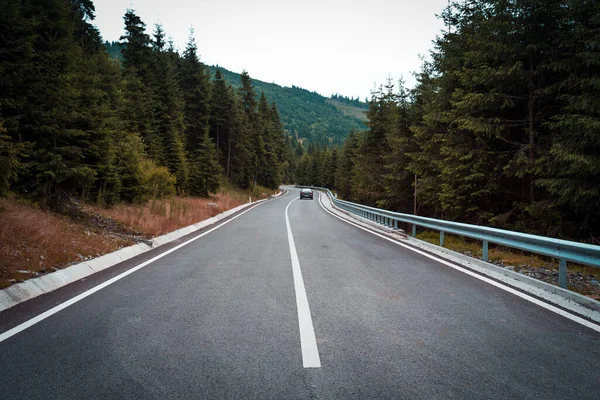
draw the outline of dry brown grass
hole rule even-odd
[[[132,228],[146,237],[153,237],[165,234],[212,217],[220,213],[246,203],[250,194],[249,192],[229,188],[225,188],[219,193],[212,195],[208,198],[184,197],[174,197],[163,199],[151,200],[143,204],[119,204],[108,209],[98,206],[85,206],[87,210],[115,220],[124,225]],[[256,190],[251,199],[255,200],[267,197],[274,192],[261,188]]]
[[[44,211],[14,199],[0,199],[0,288],[9,286],[12,282],[24,280],[35,276],[39,273],[51,272],[54,268],[61,268],[84,259],[99,256],[116,250],[133,242],[111,235],[110,229],[94,225],[85,226],[85,222],[77,223],[65,217]],[[122,230],[129,231],[129,227],[147,237],[158,236],[201,221],[247,202],[250,195],[255,200],[267,197],[275,192],[259,187],[252,192],[225,187],[218,193],[207,198],[177,197],[161,200],[153,200],[141,205],[121,204],[108,209],[93,205],[84,206],[85,211],[92,212],[115,220],[124,226]],[[216,206],[208,206],[212,202]]]
[[[63,217],[23,204],[11,199],[0,199],[0,288],[9,286],[13,280],[20,281],[34,276],[38,273],[49,272],[56,268],[60,268],[87,257],[93,257],[113,251],[130,243],[126,240],[100,235]]]
[[[151,200],[143,204],[119,204],[108,209],[98,206],[86,206],[87,210],[115,220],[141,233],[146,237],[153,237],[165,234],[212,217],[224,211],[235,207],[245,202],[222,194],[216,194],[209,198],[177,197],[159,200]],[[216,206],[209,206],[209,203],[216,204]]]

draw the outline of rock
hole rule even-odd
[[[215,203],[208,203],[208,207],[216,208],[219,206]]]
[[[594,286],[600,286],[600,281],[596,280],[597,279],[592,279],[591,281],[590,279],[590,284]]]
[[[45,260],[45,256],[41,255],[40,256],[40,260],[43,261]]]
[[[34,272],[27,270],[16,270],[17,273],[26,274],[31,274]]]

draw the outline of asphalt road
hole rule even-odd
[[[326,213],[316,200],[300,200],[294,188],[287,196],[262,204],[234,220],[0,343],[0,399],[453,399],[600,399],[600,334],[502,290],[348,224]],[[51,296],[32,300],[18,309],[0,314],[0,332],[30,317],[31,313],[65,300],[78,286],[70,285]],[[314,337],[321,367],[304,367],[303,349],[310,352],[300,330]],[[302,278],[294,278],[285,215],[286,206]],[[298,291],[305,290],[311,330],[299,314]]]

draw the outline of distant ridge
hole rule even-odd
[[[342,144],[349,133],[353,131],[365,130],[366,112],[368,104],[359,100],[342,96],[336,94],[329,98],[296,86],[287,87],[252,79],[258,96],[263,90],[269,102],[275,102],[279,110],[284,128],[302,142],[309,141],[317,144],[336,145]],[[213,77],[217,68],[221,70],[224,79],[236,88],[240,85],[240,75],[219,66],[208,66]],[[118,42],[111,42],[105,41],[104,46],[111,57],[122,61],[121,46]]]
[[[357,131],[367,129],[363,122],[367,119],[364,113],[369,106],[365,103],[337,96],[336,100],[325,97],[317,93],[296,86],[286,87],[253,79],[253,83],[258,94],[263,91],[270,102],[274,100],[280,112],[284,128],[295,135],[299,139],[321,144],[341,144],[352,130]],[[228,70],[220,66],[209,66],[213,76],[218,67],[221,71],[224,79],[234,87],[238,88],[240,80],[240,74]],[[352,103],[346,103],[346,99]]]

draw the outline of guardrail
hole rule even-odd
[[[440,246],[444,246],[444,233],[450,233],[482,241],[482,260],[488,261],[488,253],[489,243],[501,245],[559,259],[559,287],[567,288],[566,272],[567,262],[570,262],[600,268],[600,246],[598,246],[512,231],[435,219],[408,214],[398,213],[337,199],[330,190],[326,188],[296,185],[300,188],[309,188],[324,191],[335,206],[360,217],[397,230],[399,222],[412,224],[412,237],[416,236],[416,226],[440,231]]]

